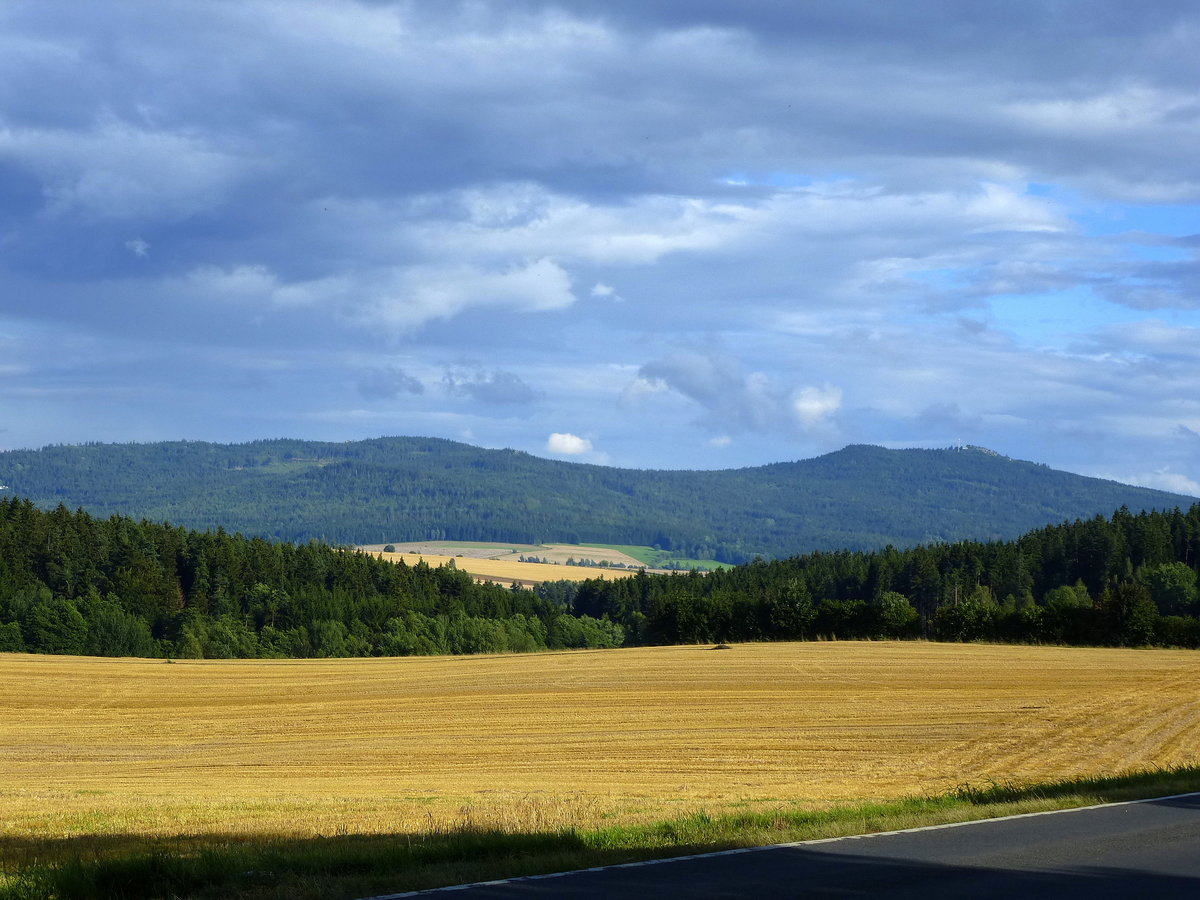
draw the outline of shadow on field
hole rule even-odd
[[[242,898],[246,900],[366,897],[434,887],[605,866],[617,868],[472,890],[471,897],[677,897],[821,897],[844,896],[1012,898],[1200,897],[1200,855],[1195,854],[1195,819],[1180,832],[1161,831],[1146,851],[1153,854],[1173,842],[1191,849],[1184,863],[1166,855],[1142,872],[1145,855],[1120,856],[1121,840],[1096,843],[1116,856],[1073,855],[1074,844],[1092,845],[1095,836],[1086,830],[1068,838],[1063,831],[1069,820],[1022,817],[1021,829],[1034,822],[1044,836],[1034,841],[1040,852],[1057,847],[1058,863],[1043,855],[997,868],[996,850],[1011,847],[1003,839],[951,863],[903,858],[901,853],[850,853],[871,848],[864,844],[790,846],[639,866],[619,866],[633,861],[716,851],[748,842],[769,843],[818,836],[811,826],[827,819],[848,828],[841,835],[937,822],[934,812],[922,823],[887,818],[884,806],[838,812],[750,815],[716,819],[701,814],[651,825],[590,831],[520,834],[469,828],[419,834],[351,834],[314,837],[202,834],[157,838],[121,834],[42,839],[0,835],[0,900],[200,898]],[[1200,794],[1147,802],[1151,805],[1200,810]],[[1196,785],[1195,772],[1187,769],[1188,783],[1175,782],[1178,794]],[[1008,797],[1021,789],[1002,785],[992,790]],[[959,841],[987,830],[955,831]],[[987,861],[979,866],[961,864],[963,858]],[[1112,785],[1135,777],[1106,779]]]
[[[298,839],[231,840],[220,836],[199,836],[146,843],[125,836],[34,842],[0,837],[0,847],[9,866],[25,853],[45,860],[56,854],[62,865],[26,868],[27,876],[0,890],[0,897],[28,900],[39,897],[80,898],[355,898],[587,866],[611,866],[603,870],[480,886],[455,895],[482,899],[562,897],[576,899],[655,896],[659,900],[747,897],[766,900],[777,898],[887,897],[891,900],[927,900],[931,897],[968,897],[974,900],[1078,900],[1152,898],[1192,900],[1200,895],[1200,876],[1099,865],[1063,865],[1032,871],[1017,860],[1010,868],[930,861],[878,854],[838,852],[821,846],[792,846],[639,865],[615,865],[629,860],[629,851],[590,851],[584,861],[575,856],[583,844],[569,835],[502,835],[491,832],[415,837],[365,835]],[[1185,799],[1163,803],[1193,807],[1198,803]],[[689,848],[678,846],[662,853],[686,853]]]
[[[38,897],[73,898],[245,897],[353,897],[514,875],[531,874],[577,867],[585,850],[587,866],[626,862],[639,856],[626,850],[585,849],[583,841],[572,833],[525,834],[464,830],[438,834],[340,835],[306,838],[201,834],[156,838],[122,834],[43,839],[0,836],[0,899],[27,900]]]

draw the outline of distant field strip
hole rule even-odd
[[[564,580],[577,581],[594,578],[623,578],[636,574],[636,569],[622,569],[587,567],[521,562],[516,557],[499,559],[420,553],[389,553],[378,551],[377,555],[385,559],[396,561],[402,560],[410,566],[421,560],[434,567],[453,563],[455,567],[472,575],[478,580],[489,580],[499,583],[535,584],[540,582]]]
[[[569,560],[589,559],[595,562],[605,561],[637,568],[648,564],[648,559],[657,553],[649,547],[563,544],[542,544],[538,545],[486,542],[423,541],[406,543],[366,545],[362,549],[374,552],[381,551],[391,545],[396,552],[408,554],[428,554],[445,556],[519,560],[521,556],[534,557],[554,563],[565,563]]]
[[[940,791],[970,782],[1038,780],[1200,762],[1200,655],[1186,651],[1076,649],[882,642],[739,645],[728,651],[682,647],[478,657],[285,661],[145,661],[0,654],[0,826],[9,835],[256,833],[323,834],[422,830],[466,823],[526,830],[652,820],[687,811],[769,810],[790,801],[815,805]]]

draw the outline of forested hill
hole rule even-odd
[[[904,547],[937,541],[1006,539],[1051,523],[1110,514],[1124,505],[1132,510],[1188,508],[1196,499],[1066,473],[978,449],[892,450],[858,444],[814,459],[724,471],[640,471],[549,460],[510,450],[487,450],[441,439],[394,437],[343,443],[272,440],[230,445],[195,442],[63,446],[0,453],[0,497],[24,497],[47,509],[62,504],[98,515],[124,514],[203,530],[221,528],[270,539],[358,544],[427,539],[539,542],[592,542],[657,545],[691,557],[740,562],[759,556],[779,558],[816,550]]]

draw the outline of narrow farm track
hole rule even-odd
[[[772,809],[787,801],[820,804],[940,791],[967,782],[1046,779],[1200,761],[1200,655],[1186,651],[1077,649],[880,642],[740,645],[728,651],[682,647],[490,657],[347,660],[177,662],[0,655],[0,825],[10,834],[183,833],[195,829],[304,834],[425,829],[471,822],[524,829],[656,819],[690,810]]]

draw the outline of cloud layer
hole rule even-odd
[[[642,467],[744,465],[812,455],[855,441],[899,446],[974,443],[1071,470],[1194,492],[1200,480],[1200,350],[1200,71],[1195,62],[1200,16],[1192,3],[1089,2],[1086,14],[1058,2],[779,5],[681,1],[403,3],[332,0],[78,4],[49,0],[0,8],[0,447],[65,441],[185,438],[236,440],[282,435],[340,440],[389,433],[430,434]]]

